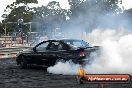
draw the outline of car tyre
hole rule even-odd
[[[22,55],[19,63],[19,67],[22,69],[26,69],[27,67],[27,62],[23,56]]]
[[[80,84],[84,84],[84,81],[86,81],[85,77],[81,77],[79,81]]]

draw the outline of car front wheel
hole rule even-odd
[[[25,56],[21,56],[20,59],[19,66],[22,70],[23,69],[27,68],[27,62],[25,58],[23,57]]]

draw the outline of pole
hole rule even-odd
[[[32,26],[31,26],[31,22],[29,22],[30,28],[29,29],[30,32],[29,32],[29,38],[28,39],[30,39],[28,40],[29,43],[31,43],[31,41],[29,41],[29,40],[31,40],[32,38],[31,38],[32,36],[31,36],[31,32],[32,30],[31,29]],[[31,44],[30,44],[31,45]]]
[[[6,22],[5,24],[5,37],[7,33],[6,26]]]
[[[29,23],[30,25],[30,35],[31,33],[31,29],[32,25],[31,27],[31,22]]]

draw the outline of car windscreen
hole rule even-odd
[[[83,48],[90,47],[88,43],[82,40],[65,40],[64,42],[69,45],[73,47],[82,47]]]

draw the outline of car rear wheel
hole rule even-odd
[[[81,84],[85,84],[83,83],[87,80],[86,79],[85,77],[81,77],[79,80],[80,85]]]
[[[21,56],[20,63],[19,61],[19,66],[22,70],[23,69],[27,68],[27,62],[24,57],[25,56]]]

